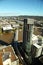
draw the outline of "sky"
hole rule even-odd
[[[24,15],[37,16],[43,16],[43,0],[0,0],[0,16],[13,16]]]

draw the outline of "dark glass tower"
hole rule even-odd
[[[32,42],[31,42],[33,31],[33,19],[31,20],[32,19],[27,20],[29,19],[24,19],[24,23],[23,36],[23,48],[25,51],[27,55],[28,59],[30,63],[32,62],[31,53],[31,46]]]

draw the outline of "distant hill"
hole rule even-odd
[[[43,16],[17,16],[20,18],[31,18],[37,20],[43,21]]]
[[[21,20],[22,19],[29,18],[37,20],[43,21],[43,16],[31,16],[25,15],[22,15],[18,16],[0,16],[0,18],[5,19],[14,19],[12,20],[16,19],[20,19]]]

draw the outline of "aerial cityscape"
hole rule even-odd
[[[0,65],[39,65],[39,64],[43,65],[43,0],[0,0]]]

